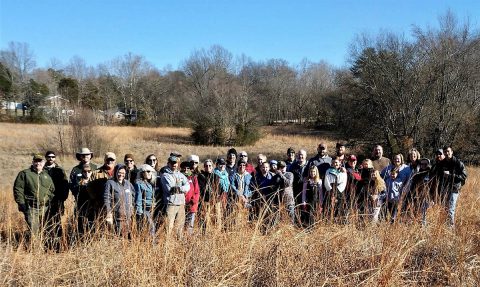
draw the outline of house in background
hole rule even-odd
[[[16,110],[21,110],[23,109],[23,105],[22,103],[12,102],[2,101],[0,105],[1,109],[4,110],[13,110],[18,109]]]
[[[54,95],[56,96],[51,96],[46,98],[45,101],[45,105],[50,107],[53,108],[66,108],[69,104],[69,100],[68,100],[64,98],[59,95]]]

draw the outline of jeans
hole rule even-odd
[[[191,235],[193,234],[196,213],[192,212],[188,212],[187,216],[186,217],[186,226],[188,234]]]
[[[155,225],[152,214],[150,210],[146,210],[145,209],[144,214],[140,215],[137,214],[137,223],[138,231],[141,232],[146,228],[148,228],[148,232],[153,238],[155,235],[156,230]]]
[[[457,202],[459,195],[459,193],[450,193],[448,197],[448,201],[446,203],[445,202],[448,215],[448,223],[450,227],[454,227],[455,223],[455,214]],[[427,202],[426,201],[423,205],[422,212],[422,225],[426,227],[427,223],[426,218],[427,210],[430,206],[431,205]]]
[[[459,195],[459,193],[450,193],[448,200],[447,206],[448,218],[448,222],[451,227],[454,227],[455,223],[455,216],[456,206]]]

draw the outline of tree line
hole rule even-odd
[[[305,59],[295,66],[282,59],[255,61],[245,55],[235,56],[223,47],[217,46],[193,51],[176,69],[166,68],[162,70],[155,67],[142,56],[130,53],[94,67],[88,66],[81,57],[75,56],[65,66],[52,59],[48,68],[37,68],[33,51],[28,44],[12,42],[0,52],[0,100],[24,102],[29,110],[30,120],[41,120],[45,115],[41,108],[44,96],[59,94],[67,100],[73,109],[107,110],[119,108],[137,113],[136,125],[167,125],[192,127],[195,141],[205,144],[251,144],[259,138],[258,127],[266,124],[289,123],[320,128],[328,128],[340,133],[342,137],[383,143],[394,152],[403,151],[412,146],[425,147],[427,153],[440,146],[453,144],[465,160],[477,160],[480,149],[480,60],[479,33],[467,22],[460,22],[450,11],[439,18],[439,26],[423,28],[414,26],[409,36],[382,31],[374,35],[359,35],[352,41],[347,66],[338,68],[324,61],[314,62]]]

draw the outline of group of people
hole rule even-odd
[[[370,157],[357,164],[357,156],[353,154],[347,155],[345,143],[337,143],[334,157],[330,157],[325,143],[319,143],[316,156],[307,160],[307,152],[302,149],[297,152],[292,148],[288,148],[285,160],[268,160],[264,154],[257,154],[255,168],[244,151],[238,152],[233,148],[229,149],[225,158],[205,159],[201,170],[199,156],[192,154],[182,161],[182,155],[172,151],[163,167],[154,153],[149,155],[142,164],[136,165],[134,155],[130,153],[124,155],[123,162],[119,163],[114,152],[105,152],[103,165],[98,166],[91,162],[94,153],[87,148],[80,149],[75,155],[79,162],[67,176],[65,170],[57,164],[55,152],[51,151],[33,156],[31,167],[20,172],[14,183],[14,198],[32,233],[37,234],[44,228],[58,238],[62,232],[60,222],[65,203],[70,191],[75,199],[75,213],[77,232],[80,236],[88,232],[97,231],[106,223],[119,235],[128,236],[134,228],[155,238],[159,225],[164,224],[167,233],[181,236],[186,232],[191,235],[197,227],[204,231],[212,221],[218,228],[226,228],[226,222],[238,222],[242,218],[245,222],[261,220],[262,226],[273,226],[284,214],[292,224],[298,227],[309,227],[323,219],[346,223],[353,216],[365,221],[377,221],[384,218],[394,221],[400,213],[425,220],[426,209],[434,203],[444,204],[448,212],[449,223],[453,226],[457,199],[461,188],[465,184],[467,173],[464,164],[454,156],[451,146],[436,150],[433,165],[429,158],[421,158],[419,151],[413,147],[406,155],[406,161],[402,154],[395,154],[391,160],[383,156],[383,147],[376,144]]]

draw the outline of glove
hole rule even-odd
[[[21,212],[26,212],[27,210],[27,208],[25,204],[18,204],[18,210]]]
[[[113,225],[113,216],[112,212],[109,212],[106,217],[106,222]]]

